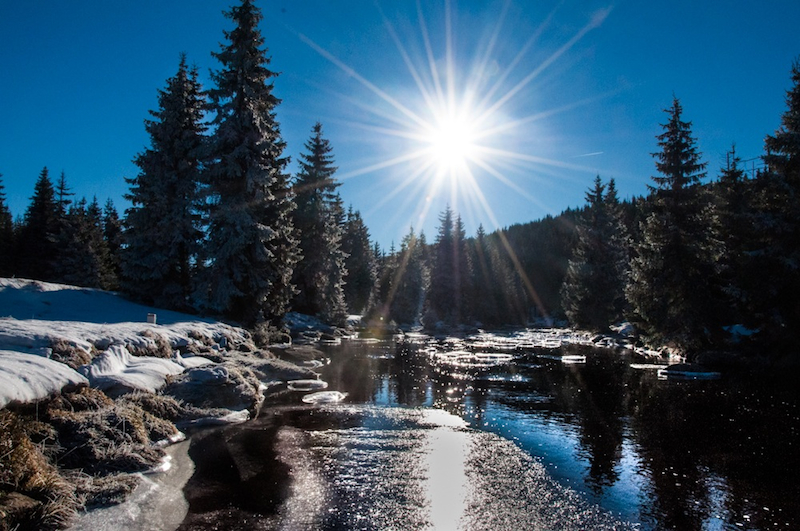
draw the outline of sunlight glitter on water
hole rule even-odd
[[[431,431],[428,437],[427,467],[428,479],[426,487],[430,504],[430,520],[434,529],[457,529],[459,521],[464,513],[467,494],[467,479],[465,471],[465,465],[468,441],[466,435],[462,432],[445,429]]]

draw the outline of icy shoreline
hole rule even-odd
[[[135,304],[113,293],[22,279],[0,279],[0,448],[0,468],[7,477],[0,489],[0,516],[8,526],[89,529],[124,529],[129,518],[154,518],[152,528],[173,528],[184,518],[173,507],[186,507],[181,491],[194,466],[187,455],[188,441],[164,448],[162,441],[179,439],[179,428],[244,422],[258,412],[266,393],[276,388],[275,383],[317,376],[312,370],[281,359],[268,350],[259,348],[248,331],[223,323]],[[164,471],[149,473],[167,458],[172,465]],[[76,511],[83,513],[79,520],[72,521]]]
[[[171,531],[178,528],[188,512],[188,503],[182,490],[196,469],[188,454],[190,441],[186,440],[168,447],[166,451],[166,470],[159,471],[141,475],[141,482],[125,501],[117,505],[92,509],[80,513],[68,530],[73,531],[110,531],[135,528]]]

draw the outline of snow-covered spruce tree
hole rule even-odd
[[[800,335],[800,251],[798,244],[800,240],[800,58],[792,64],[791,77],[793,85],[787,92],[786,100],[787,108],[781,118],[781,127],[772,135],[768,135],[765,140],[766,153],[763,157],[766,167],[756,180],[757,192],[755,202],[754,223],[758,237],[750,254],[755,257],[751,275],[758,275],[759,283],[751,288],[750,295],[753,300],[752,312],[759,318],[761,328],[773,341],[794,343]]]
[[[369,232],[359,212],[351,208],[347,212],[342,240],[342,250],[345,254],[345,268],[346,272],[344,290],[346,302],[350,313],[363,314],[369,309],[377,283],[377,270],[376,257],[373,249],[370,244]]]
[[[315,123],[311,138],[305,143],[306,153],[301,154],[299,164],[300,169],[294,182],[294,194],[297,207],[293,214],[294,225],[299,244],[301,259],[294,268],[293,282],[298,289],[292,307],[299,312],[320,316],[324,321],[341,326],[346,319],[347,311],[343,289],[345,270],[345,255],[342,249],[343,226],[339,221],[341,214],[341,202],[336,191],[339,184],[334,177],[337,168],[333,164],[332,149],[328,140],[323,136],[321,123]]]
[[[224,32],[227,41],[215,55],[223,67],[212,75],[216,86],[209,91],[214,117],[214,130],[209,142],[208,166],[204,174],[209,194],[208,205],[209,229],[204,259],[208,267],[202,294],[209,308],[250,326],[265,320],[278,320],[285,314],[295,293],[291,280],[298,253],[291,216],[295,206],[285,168],[288,161],[282,154],[285,147],[274,110],[281,101],[274,96],[271,79],[278,75],[267,67],[270,63],[258,25],[263,16],[252,0],[244,0],[225,15],[237,25],[233,30]]]
[[[58,211],[53,184],[49,177],[49,170],[45,167],[41,172],[35,186],[33,195],[19,231],[16,275],[39,280],[52,280],[52,263],[56,250],[55,240],[58,232]]]
[[[602,332],[606,331],[613,322],[621,317],[621,302],[624,298],[625,276],[627,265],[627,256],[618,209],[619,205],[613,180],[609,185],[608,191],[598,175],[592,188],[586,194],[587,205],[583,211],[576,229],[578,239],[568,266],[561,293],[562,306],[570,323],[579,328]]]
[[[9,276],[13,274],[14,240],[14,228],[13,217],[6,203],[5,187],[2,183],[2,174],[0,174],[0,276]]]
[[[662,151],[653,154],[659,174],[652,178],[657,186],[651,186],[648,201],[648,214],[643,224],[641,241],[637,244],[631,266],[631,275],[626,294],[631,307],[631,319],[651,342],[671,345],[691,355],[695,349],[706,344],[715,330],[715,292],[714,287],[716,250],[711,237],[708,197],[699,182],[706,176],[706,164],[702,162],[691,132],[691,122],[682,121],[682,106],[676,97],[671,108],[665,110],[669,117],[662,134],[657,137]]]
[[[174,77],[168,79],[164,90],[159,90],[158,100],[159,110],[149,112],[154,119],[145,121],[145,128],[150,137],[150,146],[133,160],[140,170],[137,176],[127,180],[130,190],[126,197],[131,203],[124,220],[123,245],[120,260],[123,290],[140,300],[172,309],[186,309],[190,307],[190,298],[193,288],[193,271],[202,234],[199,217],[199,189],[203,135],[206,128],[202,121],[205,104],[204,95],[197,79],[197,71],[187,67],[185,55],[181,55],[178,70]]]

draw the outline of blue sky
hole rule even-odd
[[[316,121],[321,121],[334,150],[343,201],[361,211],[374,238],[387,248],[413,226],[434,240],[438,215],[448,204],[463,216],[470,235],[481,222],[487,230],[532,220],[580,205],[595,176],[615,178],[622,197],[644,194],[654,171],[652,154],[673,95],[679,98],[714,178],[733,142],[743,160],[760,156],[764,137],[779,126],[792,63],[800,54],[800,3],[795,0],[706,2],[680,1],[662,2],[573,0],[451,1],[287,0],[259,2],[265,17],[261,27],[276,72],[275,93],[283,101],[276,111],[289,156],[296,160]],[[231,22],[222,15],[232,0],[141,0],[137,2],[0,0],[0,100],[5,103],[0,138],[0,172],[13,215],[23,215],[42,167],[47,166],[55,180],[62,170],[76,195],[113,200],[121,211],[126,208],[124,177],[136,174],[132,159],[149,144],[142,122],[157,105],[157,92],[176,71],[181,51],[199,68],[202,82],[209,86],[208,71],[219,67],[209,52],[217,50]],[[432,136],[441,126],[457,136],[453,166],[446,166],[429,153],[440,141]]]

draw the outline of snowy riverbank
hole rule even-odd
[[[168,455],[163,442],[182,439],[180,429],[211,423],[242,422],[258,412],[266,391],[286,381],[317,376],[309,369],[283,360],[256,344],[247,330],[219,322],[137,304],[110,292],[21,279],[0,279],[0,449],[0,514],[3,525],[57,529],[72,523],[76,513],[89,507],[115,504],[125,499],[137,506],[163,501],[166,492],[172,492],[167,498],[178,496],[187,468],[185,450],[169,448],[174,464],[173,471],[149,476],[145,472],[163,465]],[[129,514],[130,504],[100,514]],[[86,528],[103,529],[89,522]]]

